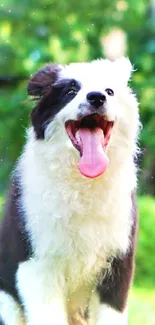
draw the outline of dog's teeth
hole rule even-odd
[[[76,139],[79,143],[81,141],[80,137],[79,132],[76,132]]]

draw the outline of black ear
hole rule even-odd
[[[28,94],[32,96],[42,97],[40,96],[45,95],[52,86],[56,81],[58,76],[58,73],[60,69],[61,68],[54,64],[49,64],[42,69],[37,72],[30,80],[28,84]]]

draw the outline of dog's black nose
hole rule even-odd
[[[87,95],[87,99],[91,105],[92,105],[96,108],[98,108],[103,105],[103,104],[106,100],[106,96],[100,92],[89,92]]]

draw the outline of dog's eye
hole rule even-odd
[[[75,89],[69,89],[66,93],[67,96],[73,96],[77,94],[77,90]]]
[[[67,97],[67,100],[70,101],[76,96],[79,91],[81,87],[79,83],[78,82],[74,80],[70,80],[70,81],[66,83],[66,87],[64,87],[63,92],[63,96]]]
[[[114,95],[114,91],[112,89],[108,88],[105,90],[108,95],[113,96]]]

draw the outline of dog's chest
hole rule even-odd
[[[28,191],[23,192],[23,204],[26,211],[26,227],[30,235],[33,250],[35,255],[40,261],[46,259],[49,270],[54,267],[57,273],[67,286],[69,292],[74,291],[78,288],[83,287],[84,283],[90,289],[96,278],[102,269],[107,268],[107,261],[109,257],[113,256],[120,251],[126,251],[128,244],[128,238],[131,226],[128,217],[130,209],[130,200],[123,187],[121,191],[117,192],[117,200],[116,197],[116,188],[111,186],[109,181],[102,185],[102,182],[90,184],[85,181],[84,184],[79,184],[73,180],[71,184],[69,182],[55,183],[55,187],[42,176],[41,178],[37,177],[38,186],[32,182],[31,187],[27,185]]]
[[[109,250],[104,222],[100,216],[93,219],[90,213],[84,215],[76,214],[69,218],[65,219],[66,206],[63,210],[61,206],[61,214],[62,218],[53,218],[53,210],[42,218],[42,214],[38,211],[36,220],[33,218],[33,224],[31,224],[31,237],[34,251],[36,256],[38,256],[40,260],[46,258],[48,269],[49,267],[48,273],[50,273],[50,267],[55,269],[60,279],[64,277],[64,282],[69,295],[78,290],[76,289],[84,286],[86,294],[87,296],[87,292],[93,289],[93,284],[100,270],[107,267],[107,259]],[[57,207],[56,212],[60,214],[60,208]],[[64,212],[64,216],[62,216],[62,212]]]
[[[101,225],[94,222],[90,223],[84,222],[78,226],[76,221],[76,226],[74,223],[70,222],[66,228],[63,223],[63,226],[59,220],[51,236],[42,233],[38,239],[38,243],[36,249],[40,246],[39,251],[37,251],[37,254],[44,259],[44,255],[46,258],[53,267],[56,268],[57,272],[60,276],[64,277],[64,281],[67,288],[68,294],[71,294],[79,288],[84,286],[86,292],[93,288],[93,284],[98,274],[100,273],[101,269],[107,268],[107,261],[109,252],[109,248],[104,240],[104,226],[102,232]]]
[[[65,276],[69,287],[69,291],[73,291],[76,287],[83,286],[87,286],[91,288],[96,278],[102,269],[107,268],[108,262],[107,264],[108,254],[104,246],[104,242],[100,236],[99,231],[96,232],[95,229],[90,231],[90,227],[88,225],[85,229],[77,231],[76,235],[74,233],[74,238],[70,239],[72,242],[70,249],[70,254],[66,260],[65,267]]]

